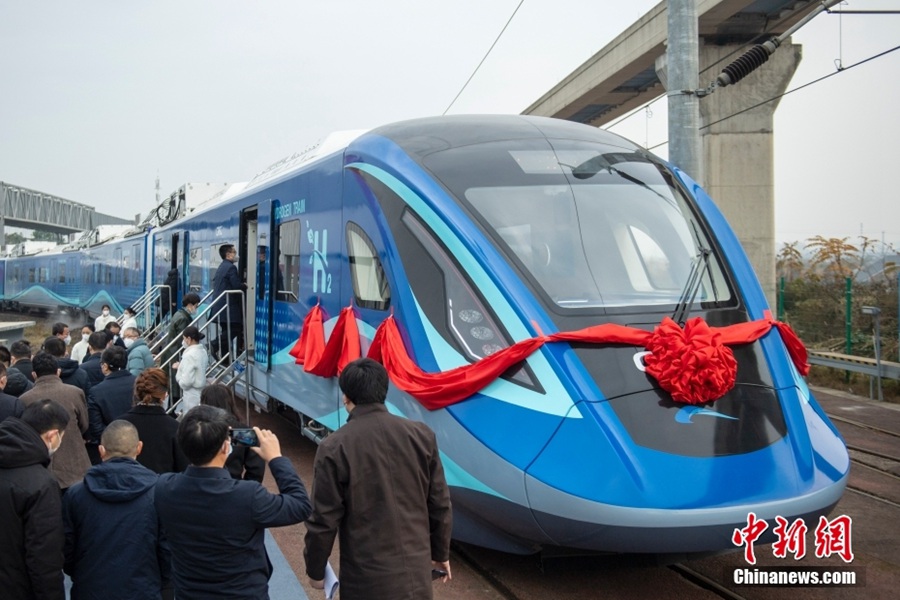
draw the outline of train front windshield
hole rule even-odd
[[[727,302],[732,296],[716,252],[683,192],[674,183],[672,174],[641,152],[596,143],[565,140],[515,140],[447,150],[430,155],[424,163],[474,211],[509,258],[529,275],[558,308],[566,309],[675,304],[684,298],[702,302]]]

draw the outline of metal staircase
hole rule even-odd
[[[243,379],[244,390],[249,390],[251,385],[251,370],[247,369],[248,363],[252,359],[247,349],[239,351],[234,340],[239,332],[231,329],[232,318],[227,296],[240,295],[241,306],[244,306],[244,292],[240,290],[230,290],[209,301],[212,291],[201,299],[201,306],[206,306],[196,314],[190,323],[206,336],[200,343],[204,346],[210,359],[206,374],[208,383],[222,383],[234,389],[235,385]],[[181,335],[174,339],[167,339],[167,334],[159,338],[151,347],[151,352],[160,358],[159,367],[167,371],[169,375],[169,390],[170,398],[174,397],[174,373],[170,365],[180,360]],[[181,399],[167,407],[167,413],[177,412]],[[243,315],[243,339],[248,340],[246,315]],[[226,352],[220,352],[220,341],[223,337],[228,340]],[[213,307],[218,305],[221,299],[221,307],[214,311]],[[247,413],[249,416],[249,399],[247,399]],[[224,327],[219,325],[220,321],[228,325]]]

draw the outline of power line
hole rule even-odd
[[[445,115],[450,109],[466,88],[487,58],[493,49],[524,2],[524,0],[520,0],[520,2],[512,13],[508,20],[499,33],[487,52],[478,64],[473,72],[457,94],[442,114]]]
[[[711,123],[706,124],[700,128],[701,130],[735,117],[739,115],[798,91],[810,86],[821,82],[829,78],[848,70],[887,55],[895,51],[900,50],[900,46],[896,46],[892,48],[862,60],[804,84],[796,88],[792,89],[731,114]],[[666,140],[646,149],[651,150],[667,144],[669,140]]]
[[[825,80],[831,77],[855,67],[884,56],[890,53],[900,49],[900,45],[882,52],[860,61],[849,66],[845,67],[802,85],[798,87],[772,97],[708,124],[704,125],[700,129],[707,128],[737,116],[743,113],[781,98],[795,92]]]

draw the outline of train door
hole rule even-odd
[[[247,337],[246,348],[249,356],[255,356],[255,329],[247,319],[255,320],[257,297],[257,266],[255,256],[255,250],[257,243],[258,232],[257,207],[251,207],[241,212],[241,227],[242,233],[238,250],[239,256],[239,273],[242,279],[246,284],[244,324]]]
[[[267,200],[257,205],[257,229],[256,244],[248,249],[248,271],[252,265],[255,269],[255,276],[251,277],[248,272],[248,284],[253,280],[254,286],[252,305],[252,312],[248,309],[248,315],[253,315],[255,325],[252,334],[254,341],[254,359],[258,367],[265,370],[269,370],[272,350],[272,322],[274,295],[271,284],[273,265],[271,248],[273,243],[273,211],[277,209],[278,200]],[[253,256],[249,255],[252,247]]]
[[[189,236],[187,231],[179,231],[171,233],[170,251],[170,269],[176,269],[178,274],[178,284],[172,299],[176,307],[180,307],[182,296],[188,291],[189,279]]]

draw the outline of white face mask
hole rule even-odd
[[[229,456],[232,454],[233,450],[233,443],[231,442],[229,442],[229,447],[228,451],[227,456]]]
[[[71,335],[67,335],[64,339],[65,344],[67,345],[71,344],[71,340],[72,341]]]
[[[102,311],[102,315],[105,316],[109,316],[110,312],[108,309],[103,309]]]
[[[56,432],[57,433],[58,441],[56,448],[51,448],[53,447],[48,448],[49,452],[49,455],[52,456],[61,446],[61,441],[62,437],[61,433],[58,429]]]
[[[189,347],[189,345],[187,341],[183,341],[182,346],[185,349]]]
[[[135,340],[132,338],[126,338],[123,340],[126,348],[130,348],[133,344]]]
[[[82,334],[81,339],[83,340],[81,341],[87,342],[90,336],[90,334]]]

